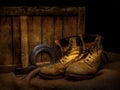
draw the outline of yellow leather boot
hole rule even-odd
[[[76,62],[71,65],[69,65],[69,66],[66,70],[65,77],[68,79],[72,79],[79,80],[88,79],[94,76],[98,70],[98,69],[100,65],[102,56],[101,56],[103,51],[102,44],[101,45],[102,36],[100,35],[89,35],[85,36],[84,34],[84,38],[83,41],[84,39],[85,50],[83,50],[83,53],[79,56],[80,57],[76,59]]]
[[[52,65],[46,66],[45,66],[41,68],[40,69],[39,73],[40,77],[47,79],[54,79],[59,78],[63,76],[64,76],[65,71],[68,66],[75,62],[75,60],[80,54],[82,49],[81,38],[80,36],[74,36],[69,38],[69,43],[68,48],[66,52],[59,61]]]

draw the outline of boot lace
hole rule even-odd
[[[73,51],[75,51],[79,49],[75,47],[74,46],[73,48],[71,43],[68,49],[64,54],[62,58],[62,62],[63,61],[69,57],[71,55],[75,55],[77,53]]]

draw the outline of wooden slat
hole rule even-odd
[[[15,70],[16,65],[0,65],[0,73],[8,73],[16,71]]]
[[[75,35],[79,33],[85,33],[85,8],[83,7],[62,7],[64,8],[55,7],[49,8],[51,7],[42,7],[44,8],[38,7],[30,7],[32,8],[24,7],[9,7],[7,8],[4,7],[0,8],[0,15],[7,15],[5,16],[0,16],[0,45],[0,65],[16,64],[20,64],[22,62],[23,67],[27,67],[29,63],[29,59],[31,52],[35,46],[42,43],[47,44],[48,44],[52,47],[53,47],[53,43],[55,39],[60,39],[69,36]],[[47,61],[51,60],[50,59],[49,56],[44,53],[42,59],[42,60]],[[41,56],[41,54],[40,53],[37,57],[37,62],[40,62]],[[6,16],[8,15],[20,15],[18,16]],[[34,16],[36,15],[44,15],[42,16]],[[11,17],[13,17],[13,21],[11,21]],[[55,16],[49,16],[51,15],[57,15]],[[26,16],[28,15],[33,15],[31,16]],[[13,38],[13,42],[12,40]]]
[[[42,42],[43,44],[47,44],[51,46],[52,47],[53,46],[54,36],[54,21],[53,17],[48,16],[44,16],[43,19],[42,24],[43,22],[42,29],[43,34],[41,35],[43,35],[42,38],[43,41]],[[50,61],[50,56],[49,58],[48,54],[44,53],[42,55],[42,60],[46,61]]]
[[[40,44],[41,44],[41,16],[32,16],[34,17],[30,16],[29,15],[28,22],[28,28],[29,42],[29,55],[31,55],[31,53],[34,47]],[[36,56],[36,60],[38,63],[41,59],[41,56],[38,56],[38,59]]]
[[[55,26],[54,35],[54,39],[61,39],[62,38],[62,34],[63,24],[63,18],[61,17],[55,17],[55,21],[54,25],[55,23],[54,28]]]
[[[14,52],[14,62],[13,60],[14,64],[21,64],[21,54],[20,56],[21,52],[21,48],[20,43],[21,43],[20,38],[21,37],[20,34],[20,17],[18,16],[13,16],[13,45],[14,49],[13,54]]]
[[[78,33],[85,34],[85,8],[83,7],[80,8],[79,6],[78,11],[79,11],[78,16],[78,21],[77,26],[78,24]]]
[[[23,6],[21,7],[0,7],[0,15],[77,15],[78,13],[78,9],[77,11],[78,7],[45,7],[47,6],[41,7],[29,7]]]
[[[57,40],[63,39],[62,38],[63,34],[62,36],[63,32],[63,17],[61,16],[62,17],[57,17],[57,15],[54,19],[54,41]],[[59,60],[61,57],[59,52],[58,51],[57,47],[54,46],[56,46],[54,42],[54,45],[53,45],[56,56],[56,60]]]
[[[33,36],[35,36],[31,33],[33,33],[33,17],[32,16],[28,16],[27,19],[28,31],[28,42],[29,54],[30,55],[32,51],[31,46],[33,48],[31,44],[33,44]],[[32,40],[31,41],[31,39],[32,39]]]
[[[29,63],[29,59],[28,50],[28,38],[27,25],[27,16],[20,16],[21,24],[20,28],[21,26],[21,57],[22,65],[23,67],[27,67]]]
[[[0,17],[0,65],[11,65],[12,63],[12,37],[11,22],[11,17],[3,16],[5,17]]]
[[[52,45],[53,41],[52,39],[54,38],[54,22],[53,17],[48,16],[44,16],[43,19],[43,24],[42,28],[43,32],[42,30],[43,34],[42,40],[43,39],[42,43],[43,43],[47,44]]]
[[[73,36],[77,34],[77,17],[75,16],[70,16],[66,17],[65,15],[64,20],[64,26],[63,37]]]

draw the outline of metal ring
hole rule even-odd
[[[36,63],[36,57],[38,54],[39,53],[44,51],[50,54],[51,58],[50,64],[54,64],[55,62],[55,55],[54,51],[49,45],[45,44],[41,44],[36,46],[33,48],[32,54],[31,52],[30,63],[32,65],[37,66]]]

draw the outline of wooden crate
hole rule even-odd
[[[55,39],[60,39],[68,36],[77,35],[80,33],[85,33],[85,7],[40,7],[0,7],[0,65],[23,65],[23,67],[27,67],[29,64],[30,55],[34,47],[39,44],[44,44],[42,43],[49,44],[52,48]],[[45,61],[50,61],[50,58],[46,57],[45,52],[43,55],[39,54],[37,57],[37,62],[39,62],[42,60],[41,59]]]

